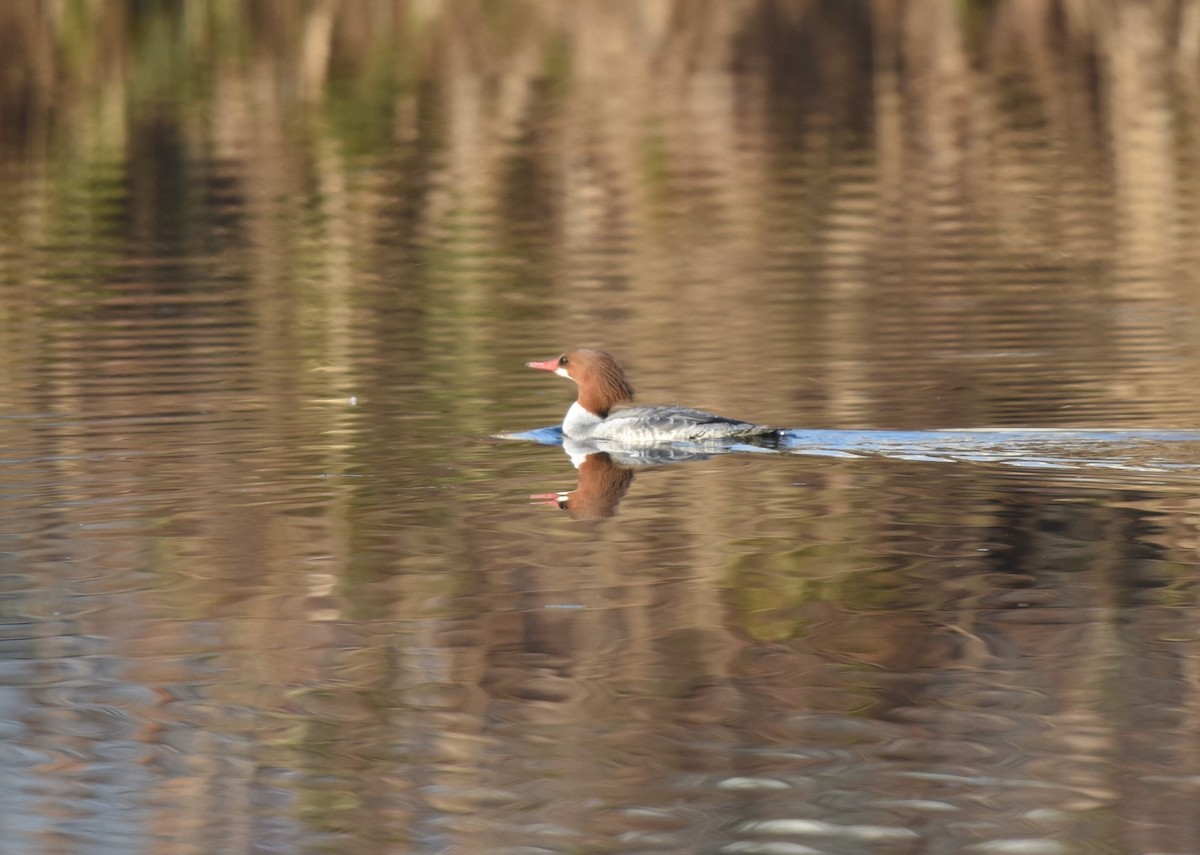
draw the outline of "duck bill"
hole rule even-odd
[[[558,368],[557,358],[543,362],[530,362],[526,363],[527,367],[542,370],[554,372]]]

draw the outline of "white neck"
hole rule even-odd
[[[562,427],[564,434],[569,437],[579,438],[589,436],[603,419],[581,406],[576,400],[568,410],[564,419]]]

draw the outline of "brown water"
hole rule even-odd
[[[1199,851],[1200,438],[1168,432],[1200,428],[1200,65],[1200,5],[1001,3],[539,2],[105,3],[0,5],[0,380],[0,836],[3,853],[381,852],[396,853],[1193,853]],[[621,355],[644,402],[681,402],[757,421],[811,430],[783,453],[739,453],[631,469],[619,456],[575,466],[561,448],[489,438],[557,423],[571,398],[570,383],[522,367],[573,345],[601,346]],[[971,428],[1023,428],[1034,434],[914,434]],[[528,497],[575,490],[568,513]]]

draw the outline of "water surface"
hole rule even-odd
[[[1200,443],[1194,64],[1178,21],[1137,3],[1095,17],[1063,3],[755,4],[411,4],[374,1],[294,7],[271,3],[17,5],[0,12],[0,79],[0,459],[0,804],[5,852],[229,852],[1180,853],[1200,851],[1195,744]],[[522,367],[576,345],[617,352],[645,403],[680,403],[793,429],[781,449],[672,450],[673,461],[611,453],[573,462],[550,431],[517,443],[493,438],[556,424],[572,398],[571,384]]]

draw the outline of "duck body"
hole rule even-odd
[[[778,429],[721,416],[696,409],[676,406],[650,406],[632,405],[634,392],[617,360],[610,354],[600,350],[576,349],[564,353],[555,360],[526,363],[529,367],[553,372],[573,380],[578,385],[578,397],[568,410],[562,425],[564,435],[569,438],[602,440],[625,445],[645,445],[675,442],[707,443],[737,441],[767,441],[778,437]]]
[[[564,435],[576,439],[601,439],[620,443],[643,444],[670,442],[702,442],[718,440],[745,439],[775,435],[777,431],[760,425],[724,417],[696,409],[674,406],[633,406],[616,408],[603,418],[598,417],[574,403],[568,411],[563,423]]]

